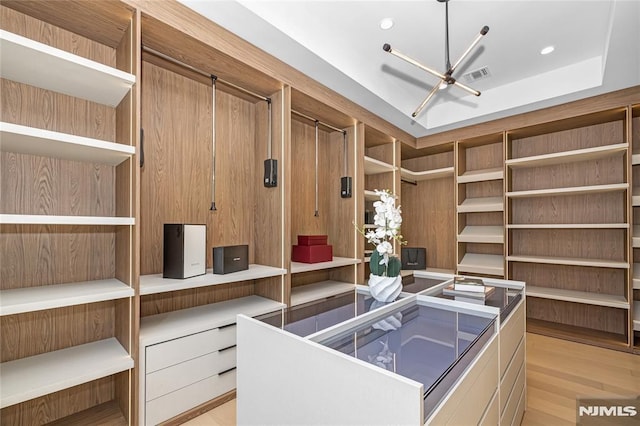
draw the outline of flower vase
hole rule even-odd
[[[392,302],[398,297],[402,289],[402,276],[392,277],[380,276],[371,274],[369,278],[369,286],[371,295],[377,300],[381,302]]]

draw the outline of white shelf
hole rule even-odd
[[[115,166],[129,158],[135,153],[135,148],[132,146],[67,134],[40,129],[0,121],[0,151],[59,158],[68,160],[100,163]]]
[[[252,317],[274,312],[287,306],[282,303],[256,295],[252,295],[216,303],[210,304],[144,317],[140,321],[140,346],[142,347],[191,334],[235,323],[237,314],[242,314]]]
[[[19,288],[0,291],[0,316],[50,309],[81,304],[112,300],[134,296],[134,289],[116,279],[101,280],[34,287]]]
[[[507,260],[511,262],[538,263],[545,264],[566,265],[579,266],[596,267],[620,269],[628,269],[629,267],[628,263],[617,261],[596,259],[574,258],[566,258],[546,256],[526,256],[513,255],[507,256]]]
[[[379,199],[379,197],[380,196],[376,195],[375,191],[369,190],[365,190],[364,193],[365,200],[368,200],[375,201]]]
[[[291,272],[295,274],[295,273],[299,273],[320,270],[327,269],[357,264],[362,262],[360,259],[350,258],[337,257],[333,257],[333,261],[315,263],[311,263],[291,262]]]
[[[500,211],[504,211],[504,201],[503,197],[486,197],[482,198],[468,198],[463,201],[457,208],[458,213],[487,212]]]
[[[383,173],[393,172],[397,168],[392,165],[376,159],[366,156],[364,158],[364,169],[365,175],[373,175]]]
[[[636,225],[632,228],[633,233],[632,236],[632,246],[635,248],[640,248],[640,226]]]
[[[463,257],[462,261],[458,264],[458,271],[462,272],[495,275],[501,276],[504,275],[504,257],[501,255],[466,253]]]
[[[355,284],[329,280],[305,285],[298,286],[291,288],[291,306],[294,306],[306,303],[349,292],[355,290]]]
[[[111,67],[0,29],[0,74],[6,79],[114,107],[118,105],[131,88],[135,82],[135,76]]]
[[[588,292],[562,289],[531,286],[526,286],[526,295],[534,297],[593,305],[602,306],[625,309],[629,309],[629,304],[623,296],[618,296],[606,294],[600,294]]]
[[[491,169],[487,169],[468,171],[459,176],[458,175],[457,183],[469,183],[485,181],[504,179],[504,172],[502,168],[493,168]]]
[[[98,341],[0,364],[0,408],[2,408],[88,382],[133,368],[134,363],[131,357],[115,338]]]
[[[87,216],[67,216],[45,215],[30,215],[8,214],[0,214],[0,224],[17,224],[32,225],[36,224],[53,225],[85,225],[108,226],[135,225],[135,218],[129,217],[109,217]]]
[[[635,153],[633,154],[632,155],[632,165],[636,165],[640,164],[640,154],[636,153]]]
[[[373,224],[364,224],[363,227],[363,229],[376,229],[377,227],[377,225]]]
[[[511,168],[518,168],[544,166],[583,161],[592,160],[609,157],[617,155],[622,155],[628,150],[628,144],[622,143],[597,147],[554,153],[507,160],[504,163]]]
[[[626,183],[621,183],[619,184],[595,185],[590,186],[570,187],[535,190],[508,192],[506,193],[507,197],[515,198],[522,197],[529,197],[552,196],[595,193],[624,191],[630,186]]]
[[[636,331],[640,331],[640,301],[635,301],[634,306],[634,312],[633,329]]]
[[[504,230],[503,226],[466,226],[458,236],[458,242],[479,243],[504,243]]]
[[[451,167],[429,170],[425,171],[415,172],[405,168],[401,168],[401,176],[404,178],[416,181],[421,181],[449,177],[454,175],[454,168],[452,165]]]
[[[508,224],[507,227],[509,229],[628,229],[630,224],[622,223],[598,223],[596,224]]]
[[[177,279],[163,278],[162,274],[142,275],[140,278],[140,294],[145,295],[161,293],[165,292],[225,284],[234,282],[247,281],[270,277],[280,276],[286,274],[286,269],[254,264],[250,264],[248,270],[241,271],[227,274],[213,274],[212,269],[207,269],[206,274],[186,279]]]
[[[632,191],[632,206],[640,206],[640,187],[634,187]]]
[[[633,289],[638,290],[640,290],[640,263],[634,263],[633,266],[633,280],[632,278],[633,285]]]

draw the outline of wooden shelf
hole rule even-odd
[[[566,265],[579,266],[596,267],[620,269],[629,269],[629,264],[625,262],[609,260],[576,258],[565,258],[546,256],[529,256],[511,255],[507,257],[507,261],[512,262],[537,263],[545,264]]]
[[[634,312],[633,327],[635,331],[640,331],[640,301],[635,301],[634,306]]]
[[[116,279],[101,280],[34,287],[29,287],[5,290],[0,291],[0,316],[16,314],[75,305],[125,298],[134,296],[134,289]]]
[[[458,271],[462,272],[484,274],[500,276],[504,276],[504,257],[500,255],[466,253],[463,257],[462,261],[458,264]]]
[[[535,190],[519,191],[507,192],[506,196],[511,198],[526,197],[558,196],[565,195],[585,194],[590,193],[617,192],[627,190],[629,186],[627,183],[622,183],[618,184],[596,185],[589,186],[569,187]]]
[[[134,363],[131,357],[115,338],[111,338],[8,362],[0,364],[2,375],[0,379],[0,408],[2,408],[114,374],[133,368]]]
[[[488,212],[499,211],[504,211],[504,201],[503,197],[486,197],[482,198],[468,198],[463,201],[457,208],[458,213]]]
[[[9,214],[0,214],[0,224],[12,224],[35,225],[41,224],[44,225],[83,225],[106,226],[116,226],[135,225],[135,218],[129,217],[108,217],[86,216],[67,216],[45,215],[31,215]]]
[[[629,302],[622,296],[589,292],[532,286],[526,286],[526,293],[527,296],[578,303],[624,309],[629,309]]]
[[[508,224],[507,227],[509,229],[628,229],[630,224],[622,223],[609,223],[603,224],[600,223],[596,224]]]
[[[0,151],[59,158],[69,160],[107,164],[116,166],[132,156],[136,149],[132,146],[83,137],[40,129],[0,121],[0,138],[2,142],[0,146]]]
[[[253,317],[273,312],[286,307],[283,303],[255,295],[215,303],[144,317],[140,321],[140,343],[142,347],[218,327],[235,323],[237,314],[242,314]]]
[[[503,179],[504,177],[504,170],[501,168],[491,168],[493,169],[488,169],[468,171],[459,176],[458,175],[457,183],[469,183]]]
[[[309,284],[292,287],[291,292],[291,306],[294,306],[306,303],[349,292],[353,292],[355,289],[355,284],[329,280]]]
[[[47,426],[75,426],[98,425],[121,426],[127,426],[128,424],[116,400],[112,400],[63,418],[53,422],[47,423]]]
[[[405,168],[401,168],[401,176],[406,179],[417,181],[421,181],[449,177],[454,175],[454,168],[452,165],[451,167],[429,170],[425,171],[415,172]]]
[[[368,200],[375,201],[379,199],[379,197],[380,196],[376,195],[375,191],[369,190],[365,190],[364,193],[365,200]]]
[[[627,152],[628,144],[624,143],[609,145],[554,153],[514,159],[506,160],[505,164],[512,168],[534,167],[547,166],[566,163],[592,160],[620,155],[620,156]]]
[[[640,290],[640,263],[634,263],[633,268],[633,278],[632,283],[633,281],[633,289]]]
[[[625,335],[620,335],[587,328],[555,323],[547,321],[527,318],[526,327],[526,331],[532,333],[539,334],[580,343],[591,344],[596,344],[600,346],[618,350],[624,350],[628,348],[627,343],[627,339]]]
[[[458,242],[481,243],[498,243],[500,244],[504,242],[504,226],[466,226],[458,236]]]
[[[333,268],[357,264],[362,262],[360,259],[350,258],[337,257],[333,257],[333,261],[315,263],[311,263],[291,262],[291,274],[299,273]]]
[[[279,276],[283,275],[287,273],[286,269],[254,264],[250,264],[248,270],[241,271],[227,274],[213,274],[212,269],[207,269],[206,274],[186,279],[177,279],[163,278],[162,274],[142,275],[140,278],[140,295],[145,295],[210,286],[258,279]]]
[[[133,75],[105,65],[0,29],[0,74],[6,79],[114,107],[118,105],[134,84],[136,79]]]
[[[366,156],[364,158],[364,169],[365,175],[374,175],[376,174],[392,172],[397,169],[392,165],[376,159]]]

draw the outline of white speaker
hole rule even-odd
[[[163,278],[172,278],[183,279],[205,274],[206,270],[206,225],[192,224],[164,224],[163,267]]]

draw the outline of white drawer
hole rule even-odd
[[[236,346],[201,356],[197,358],[156,371],[147,375],[146,378],[145,388],[146,401],[150,401],[157,398],[207,378],[218,374],[236,366]]]
[[[210,377],[146,403],[145,418],[145,425],[156,425],[175,416],[232,390],[236,387],[236,371],[234,369],[223,374]]]
[[[146,374],[210,353],[235,345],[236,339],[236,324],[213,329],[146,347]]]
[[[498,393],[496,392],[484,415],[483,419],[479,423],[480,426],[495,426],[499,424],[500,411],[499,410],[499,402]]]
[[[524,364],[525,350],[525,339],[522,339],[514,357],[512,359],[502,379],[500,386],[500,412],[503,412],[507,401],[513,389],[521,368]]]
[[[501,325],[500,335],[500,378],[504,375],[507,367],[515,353],[518,346],[525,332],[525,305],[521,302],[519,307],[510,315],[507,321]]]
[[[506,405],[502,414],[500,425],[502,426],[511,425],[516,415],[520,409],[520,402],[524,394],[525,376],[526,366],[522,365],[511,393],[508,398]]]

